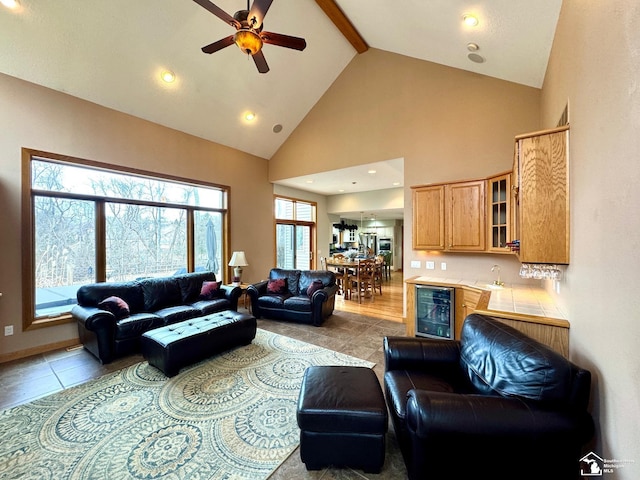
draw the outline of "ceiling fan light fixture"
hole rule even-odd
[[[263,42],[259,35],[250,29],[239,29],[234,36],[234,41],[239,48],[245,53],[250,55],[254,55],[260,51],[263,45]]]

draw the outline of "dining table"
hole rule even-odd
[[[326,268],[334,272],[340,288],[340,292],[344,297],[345,299],[349,299],[351,287],[350,282],[358,277],[359,261],[366,258],[336,258],[330,257],[326,259]],[[372,257],[366,257],[369,259],[376,259]]]

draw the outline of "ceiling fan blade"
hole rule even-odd
[[[234,35],[230,36],[222,39],[201,48],[204,53],[210,54],[214,53],[234,43]]]
[[[198,4],[225,22],[233,26],[237,29],[241,27],[240,23],[232,16],[227,13],[208,0],[194,0],[194,2]]]
[[[255,64],[257,68],[260,73],[266,73],[269,71],[269,67],[267,63],[263,53],[261,49],[260,51],[253,55],[252,56]]]
[[[248,15],[248,20],[253,29],[259,29],[263,22],[267,12],[270,7],[273,0],[254,0]]]
[[[271,44],[279,46],[293,49],[301,51],[306,48],[306,42],[304,38],[295,37],[271,32],[262,32],[260,35],[264,43]]]

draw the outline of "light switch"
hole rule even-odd
[[[447,269],[447,265],[446,262],[441,262],[441,265],[440,266],[443,271]]]
[[[421,266],[421,262],[419,261],[411,261],[411,268],[420,268]]]
[[[435,262],[431,261],[427,261],[426,264],[426,268],[430,270],[434,270],[435,268]]]

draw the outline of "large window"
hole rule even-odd
[[[276,264],[278,268],[309,270],[315,267],[315,235],[316,205],[312,203],[288,198],[276,197],[275,202],[276,234]]]
[[[75,303],[77,289],[84,284],[103,281],[117,282],[146,277],[168,276],[191,271],[213,271],[218,279],[225,280],[222,258],[226,258],[227,188],[172,178],[160,178],[144,172],[120,171],[93,163],[25,150],[23,165],[25,226],[24,237],[30,240],[31,250],[25,253],[24,274],[25,328],[69,320],[69,311]]]

